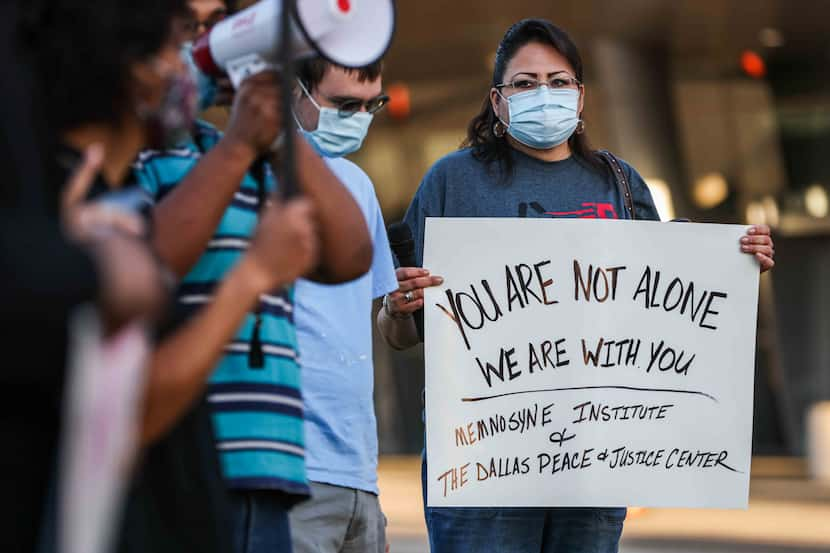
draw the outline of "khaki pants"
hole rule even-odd
[[[312,498],[297,505],[291,510],[289,515],[293,549],[293,553],[384,553],[386,548],[385,530],[386,520],[376,495],[359,490],[311,482]]]

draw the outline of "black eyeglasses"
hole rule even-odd
[[[225,10],[215,10],[205,21],[198,21],[195,17],[187,19],[185,23],[185,30],[190,33],[195,37],[197,37],[209,31],[217,24],[227,17],[227,13]]]
[[[356,98],[325,98],[335,106],[341,118],[348,118],[361,111],[365,107],[366,112],[373,114],[384,108],[388,104],[390,99],[388,95],[383,94],[366,101]]]

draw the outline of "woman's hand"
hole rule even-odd
[[[741,251],[745,253],[754,255],[760,265],[760,269],[762,273],[767,271],[774,267],[774,244],[770,234],[770,228],[766,225],[755,225],[750,228],[745,236],[741,238]]]
[[[429,271],[421,268],[403,267],[395,270],[399,285],[398,290],[390,294],[387,301],[388,308],[392,316],[403,316],[411,314],[423,307],[424,303],[424,288],[439,286],[444,282],[442,277],[430,275]]]

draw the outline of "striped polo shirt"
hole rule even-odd
[[[303,427],[303,409],[294,322],[293,289],[283,289],[261,296],[258,306],[263,367],[252,367],[248,359],[257,315],[247,314],[233,341],[226,345],[225,352],[208,384],[208,401],[212,411],[217,446],[224,474],[229,487],[239,489],[272,489],[295,495],[307,495],[309,491],[306,475]],[[266,193],[272,191],[275,185],[272,173],[264,166],[259,181],[250,173],[246,175],[202,256],[180,284],[176,297],[182,305],[195,311],[210,301],[215,287],[243,255],[256,228],[259,204],[258,181]],[[199,160],[202,154],[214,146],[222,135],[207,123],[197,122],[192,139],[168,151],[144,151],[133,167],[136,180],[158,201],[179,184]]]

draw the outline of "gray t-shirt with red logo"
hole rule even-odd
[[[425,217],[532,217],[617,219],[627,217],[620,191],[610,172],[604,173],[573,156],[563,161],[547,162],[536,159],[512,149],[512,171],[506,174],[497,162],[489,164],[476,159],[470,149],[463,149],[446,156],[433,165],[424,178],[403,219],[412,231],[418,264],[422,264]],[[660,220],[650,193],[643,179],[631,166],[620,160],[630,184],[637,220]]]

